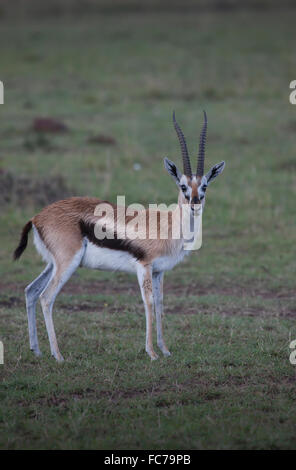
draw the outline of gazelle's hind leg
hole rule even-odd
[[[45,269],[31,284],[26,287],[25,291],[26,305],[28,321],[30,348],[37,356],[41,355],[39,348],[37,332],[36,323],[36,304],[40,295],[47,285],[53,272],[53,264],[49,263]]]
[[[52,312],[55,299],[62,288],[79,266],[85,251],[85,244],[81,248],[71,259],[55,260],[55,271],[45,290],[41,293],[40,299],[44,317],[48,335],[50,344],[51,353],[58,362],[62,362],[63,358],[59,350],[53,323]]]

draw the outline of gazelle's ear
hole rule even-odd
[[[173,176],[174,179],[177,185],[178,184],[179,186],[180,179],[182,175],[180,171],[178,170],[176,166],[172,161],[167,158],[164,158],[164,164],[165,168],[171,176]]]
[[[225,162],[223,161],[213,166],[209,172],[206,175],[207,182],[208,184],[220,174],[221,174],[224,169],[225,165]]]

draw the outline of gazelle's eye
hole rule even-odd
[[[202,190],[205,191],[206,191],[207,187],[207,185],[203,185]]]
[[[184,193],[187,189],[188,188],[184,185],[181,185],[181,189]]]

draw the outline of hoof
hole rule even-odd
[[[169,357],[171,354],[167,348],[167,347],[162,344],[164,343],[160,343],[159,345],[158,343],[158,346],[161,351],[165,357]]]
[[[53,356],[59,364],[60,363],[64,362],[64,359],[62,355],[61,354],[57,355],[59,356],[52,354],[52,358]]]
[[[40,350],[39,349],[35,350],[36,349],[31,349],[31,350],[34,354],[37,358],[38,357],[42,356],[42,354]]]
[[[152,362],[153,361],[154,361],[158,359],[158,355],[154,355],[156,356],[150,356]]]
[[[167,350],[168,351],[163,351],[163,355],[166,357],[172,356],[171,355],[171,353]]]
[[[147,352],[150,357],[151,361],[157,360],[158,359],[158,355],[153,351],[147,351]]]

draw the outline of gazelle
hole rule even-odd
[[[163,276],[165,271],[170,270],[190,252],[184,249],[184,239],[182,235],[178,239],[174,239],[170,230],[167,239],[161,239],[159,227],[156,227],[157,238],[149,238],[146,232],[140,236],[125,238],[122,234],[131,218],[126,212],[115,230],[104,218],[106,232],[113,232],[113,238],[97,239],[95,232],[96,226],[102,224],[102,217],[96,215],[96,208],[104,202],[96,198],[82,197],[73,197],[65,200],[58,201],[46,207],[24,226],[19,244],[14,253],[14,259],[18,259],[27,246],[29,232],[33,227],[35,247],[47,263],[46,268],[25,290],[29,332],[30,348],[37,356],[41,354],[38,343],[36,324],[36,302],[40,299],[50,344],[51,354],[59,361],[64,361],[58,346],[53,323],[52,312],[55,299],[62,288],[79,266],[103,270],[134,272],[137,276],[146,313],[146,350],[152,360],[157,358],[152,341],[152,318],[155,311],[157,332],[157,345],[165,356],[170,355],[163,338],[162,323],[163,301]],[[224,170],[225,162],[218,163],[204,176],[204,168],[205,146],[207,129],[207,117],[204,111],[204,123],[201,131],[196,173],[192,173],[186,141],[173,113],[173,122],[180,143],[183,163],[183,174],[179,171],[174,163],[167,158],[164,159],[164,166],[177,185],[179,192],[175,212],[182,213],[182,207],[186,207],[191,219],[195,217],[197,204],[202,211],[205,203],[205,195],[208,185]],[[152,212],[148,208],[138,213],[139,220],[149,223]],[[115,214],[115,219],[119,218],[119,207],[109,203]],[[173,212],[167,222],[171,229]],[[160,220],[156,216],[156,226]]]

